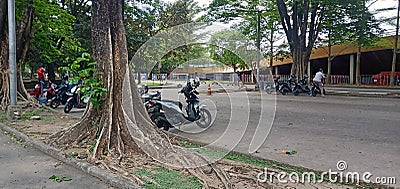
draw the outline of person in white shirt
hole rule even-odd
[[[320,67],[319,72],[317,72],[313,80],[313,82],[317,83],[321,91],[321,96],[324,96],[323,92],[324,90],[322,82],[322,79],[326,78],[322,68],[321,69]]]

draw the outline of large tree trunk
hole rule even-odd
[[[5,0],[1,0],[0,5],[0,88],[0,108],[1,110],[5,110],[10,101],[9,94],[9,74],[8,53],[8,38],[6,26],[7,8],[7,1]]]
[[[103,155],[106,153],[114,159],[114,161],[120,162],[125,157],[132,157],[133,154],[145,155],[170,168],[187,168],[188,171],[199,178],[207,186],[209,185],[214,188],[231,188],[229,180],[225,173],[213,166],[215,172],[210,175],[206,175],[201,172],[199,167],[211,165],[211,162],[199,154],[195,154],[184,149],[171,144],[165,135],[161,133],[151,122],[137,92],[136,84],[134,82],[133,76],[129,69],[125,33],[122,14],[123,0],[95,0],[92,4],[92,22],[93,54],[94,60],[98,63],[97,71],[103,73],[101,78],[107,91],[106,100],[97,108],[90,106],[79,123],[74,126],[52,136],[51,138],[55,145],[68,145],[79,143],[85,139],[96,140],[96,144],[93,153],[90,157],[90,161],[97,162],[101,162],[105,159],[110,159]]]
[[[281,23],[286,34],[288,42],[290,46],[293,62],[291,74],[296,74],[298,78],[302,78],[305,73],[305,67],[308,63],[311,53],[312,49],[320,31],[321,31],[321,21],[324,14],[325,8],[325,4],[315,1],[303,0],[305,1],[294,1],[291,8],[292,12],[292,16],[289,16],[288,9],[287,5],[284,0],[276,0],[276,2],[281,19]],[[306,40],[307,36],[309,38]]]
[[[32,27],[33,20],[34,16],[33,2],[32,0],[28,0],[26,5],[24,9],[24,13],[21,21],[18,28],[17,35],[17,61],[16,59],[17,65],[17,75],[18,73],[17,82],[17,90],[20,96],[21,97],[27,99],[32,99],[26,90],[24,85],[23,83],[22,70],[22,66],[29,48],[29,43],[33,36],[34,31]]]
[[[361,72],[360,74],[361,67],[360,69],[361,63],[361,52],[362,46],[360,45],[358,45],[358,48],[356,62],[356,85],[360,86],[361,84]]]
[[[33,10],[32,6],[33,1],[29,0],[25,7],[23,16],[20,23],[18,25],[16,54],[17,52],[17,75],[18,73],[17,82],[17,89],[18,93],[22,98],[27,99],[32,99],[26,90],[23,84],[22,73],[22,63],[26,56],[27,51],[29,46],[29,42],[32,37],[33,33],[32,27],[33,15]],[[2,86],[0,94],[0,105],[3,109],[8,105],[9,101],[9,78],[8,45],[8,38],[6,26],[7,8],[7,0],[2,0],[0,6],[0,44],[1,48],[0,61],[1,68],[0,69],[0,82]]]

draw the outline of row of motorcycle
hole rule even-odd
[[[64,105],[64,113],[68,113],[74,108],[86,108],[86,104],[89,102],[89,98],[83,98],[83,94],[79,93],[80,89],[80,85],[71,83],[68,82],[68,76],[63,76],[61,83],[58,85],[49,81],[47,89],[43,89],[43,93],[41,93],[41,83],[36,84],[34,90],[28,93],[40,101],[42,99],[46,102],[44,103],[54,109],[58,108],[60,105]]]
[[[266,92],[271,95],[274,91],[283,95],[286,95],[292,92],[294,96],[297,96],[302,93],[305,93],[314,97],[318,94],[324,94],[325,96],[326,92],[324,88],[322,92],[319,85],[319,84],[313,81],[312,84],[311,89],[308,85],[308,75],[304,75],[298,82],[295,75],[291,75],[291,77],[286,81],[281,80],[279,76],[274,78],[274,83],[266,86]]]
[[[167,131],[171,128],[191,123],[195,123],[198,127],[202,128],[206,128],[210,126],[212,121],[211,117],[211,113],[204,104],[200,102],[199,94],[196,89],[200,86],[200,81],[191,80],[178,92],[185,95],[186,107],[179,101],[161,99],[161,92],[157,91],[149,92],[147,85],[138,85],[138,90],[141,95],[142,100],[151,120],[157,127]]]

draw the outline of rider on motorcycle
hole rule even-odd
[[[313,82],[317,84],[321,91],[324,91],[322,80],[322,79],[326,78],[325,74],[323,73],[323,69],[321,68],[320,67],[319,72],[317,72],[313,80]],[[326,96],[322,93],[324,92],[321,92],[321,96]]]

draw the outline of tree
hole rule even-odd
[[[276,4],[271,1],[254,1],[248,0],[239,2],[230,0],[213,0],[209,7],[209,13],[201,19],[204,21],[219,21],[228,22],[234,20],[239,22],[231,27],[242,32],[242,34],[249,37],[258,46],[260,46],[260,50],[263,57],[269,56],[269,66],[272,67],[273,57],[283,52],[278,50],[274,43],[279,40],[281,35],[280,36],[279,15]],[[257,44],[258,40],[257,32],[258,24],[260,24],[260,44]],[[261,7],[266,10],[260,10]],[[259,23],[257,21],[260,17]]]
[[[390,86],[393,87],[395,83],[395,76],[397,55],[398,47],[399,29],[400,5],[400,0],[398,0],[397,14],[396,21],[396,33],[394,46],[393,55],[392,64],[390,80]]]
[[[338,44],[348,41],[350,39],[345,36],[352,32],[349,30],[348,25],[345,18],[349,16],[346,15],[346,10],[342,7],[335,4],[328,4],[326,10],[326,18],[322,21],[323,27],[321,34],[324,34],[326,36],[326,40],[320,39],[321,45],[327,45],[328,49],[327,50],[328,57],[327,59],[328,63],[327,78],[327,84],[331,84],[332,63],[336,56],[332,56],[332,46]]]
[[[175,146],[171,144],[165,135],[161,134],[151,123],[138,94],[134,79],[129,69],[125,31],[123,21],[123,0],[94,0],[92,3],[92,25],[93,57],[97,64],[96,71],[102,74],[101,81],[108,93],[104,96],[105,100],[101,102],[99,108],[94,108],[91,104],[85,113],[79,123],[59,133],[54,134],[51,138],[54,145],[68,145],[79,144],[85,139],[90,141],[95,140],[96,142],[93,152],[89,159],[94,162],[104,162],[108,159],[111,159],[113,165],[118,165],[124,158],[133,157],[133,155],[145,155],[158,161],[166,164],[163,165],[176,169],[175,165],[179,165],[179,168],[187,168],[188,171],[201,179],[207,187],[207,184],[212,184],[212,187],[221,188],[219,187],[231,188],[228,178],[218,169],[211,165],[211,168],[216,171],[211,175],[215,178],[220,178],[220,182],[207,182],[207,176],[200,172],[201,169],[189,169],[200,165],[210,165],[207,159],[200,155]],[[106,163],[101,164],[107,167]]]
[[[240,46],[239,42],[243,41],[242,35],[240,35],[236,32],[232,31],[225,31],[214,34],[210,40],[212,44],[216,44],[219,46],[210,46],[210,56],[212,59],[217,61],[225,65],[233,68],[234,72],[235,72],[239,69],[245,69],[249,67],[242,58],[230,50],[230,49],[243,48],[246,46],[244,45]],[[244,43],[246,44],[249,42],[245,41]]]
[[[292,67],[291,72],[299,77],[303,77],[305,73],[305,68],[308,63],[311,53],[312,49],[317,38],[322,28],[322,21],[325,15],[325,9],[328,1],[312,0],[301,0],[289,1],[285,2],[285,0],[276,0],[277,5],[281,20],[281,23],[286,34],[287,39],[290,47],[291,54],[293,59],[293,63]]]
[[[358,0],[360,1],[355,1],[351,4],[349,4],[347,9],[349,17],[348,27],[352,32],[349,36],[349,41],[354,42],[357,46],[356,71],[356,85],[361,85],[361,75],[360,71],[361,61],[361,51],[363,47],[368,46],[373,46],[375,41],[377,40],[379,36],[383,31],[379,25],[380,23],[375,19],[373,15],[368,9],[371,4],[367,5],[367,3],[371,1],[367,0]],[[374,4],[377,1],[372,1]]]
[[[75,17],[70,14],[56,3],[42,0],[36,0],[33,6],[35,10],[34,17],[33,26],[35,33],[32,37],[27,54],[27,58],[24,62],[24,64],[28,64],[32,70],[36,70],[39,66],[47,67],[48,79],[54,82],[55,78],[55,67],[65,65],[77,57],[83,52],[77,39],[74,38],[73,27]]]
[[[26,56],[27,50],[29,46],[29,42],[33,34],[33,30],[32,26],[34,9],[33,8],[33,0],[25,0],[27,1],[22,1],[16,4],[17,29],[16,34],[17,39],[16,50],[17,57],[16,61],[17,65],[17,89],[19,96],[28,100],[29,96],[23,85],[21,70],[22,66],[22,63]],[[6,26],[7,10],[7,1],[3,0],[0,4],[0,45],[1,49],[0,60],[0,82],[1,86],[0,93],[0,106],[3,111],[10,101],[9,96],[9,78],[8,45],[8,30]]]

